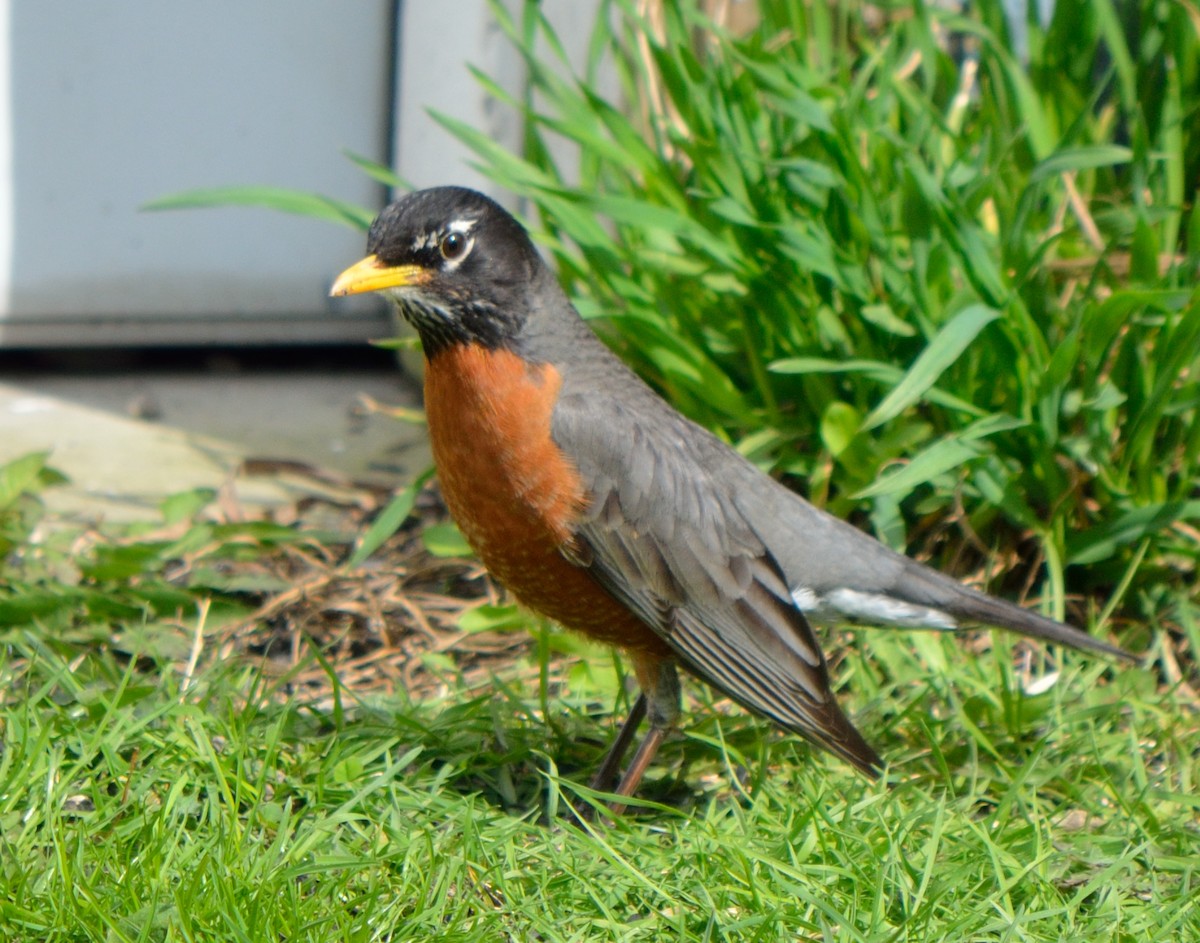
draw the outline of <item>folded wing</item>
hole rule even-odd
[[[601,417],[593,403],[565,394],[556,408],[552,435],[576,463],[590,500],[575,533],[572,559],[590,568],[598,580],[668,643],[686,668],[738,702],[837,754],[867,773],[877,773],[881,760],[844,715],[832,693],[825,659],[812,629],[795,602],[781,566],[740,511],[733,493],[709,476],[693,473],[718,443],[673,414],[668,421],[685,428],[664,428],[658,421],[653,438],[646,434],[640,416]]]

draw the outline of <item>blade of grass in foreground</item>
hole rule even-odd
[[[282,188],[263,186],[233,186],[196,189],[154,199],[142,205],[142,209],[152,211],[204,208],[217,208],[233,206],[256,207],[329,221],[365,231],[374,217],[374,212],[359,206],[318,194]]]

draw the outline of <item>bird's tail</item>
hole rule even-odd
[[[1093,636],[1075,627],[1049,618],[1001,599],[996,598],[962,585],[939,573],[922,568],[927,590],[935,606],[960,620],[981,623],[1016,632],[1020,634],[1081,649],[1094,651],[1136,663],[1140,661],[1139,657],[1117,646]]]

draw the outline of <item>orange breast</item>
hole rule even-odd
[[[561,375],[550,365],[531,366],[514,353],[488,350],[478,345],[455,345],[438,353],[426,366],[425,405],[435,462],[446,503],[463,533],[490,572],[526,606],[566,626],[606,642],[644,653],[667,654],[665,644],[581,568],[568,562],[559,550],[570,539],[572,525],[587,499],[576,468],[550,437],[551,414],[561,385]]]

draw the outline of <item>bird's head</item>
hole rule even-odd
[[[340,274],[330,290],[334,296],[380,291],[396,302],[403,316],[417,329],[428,357],[455,343],[476,343],[492,348],[511,346],[529,314],[529,291],[545,269],[524,228],[498,204],[472,189],[441,187],[409,193],[384,209],[369,228],[366,257]]]

